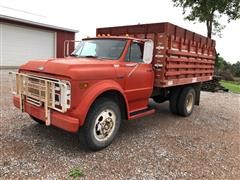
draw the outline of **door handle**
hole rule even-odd
[[[129,63],[124,65],[127,67],[134,67],[138,64],[136,63]]]
[[[157,63],[153,65],[155,66],[153,67],[158,68],[162,68],[163,66],[163,64]]]

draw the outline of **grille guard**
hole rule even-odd
[[[45,111],[45,122],[47,126],[51,124],[50,114],[50,110],[53,109],[62,113],[66,112],[70,107],[71,94],[71,90],[70,83],[66,81],[64,82],[57,79],[34,75],[15,72],[9,72],[11,84],[11,92],[15,95],[19,96],[20,100],[20,108],[23,113],[24,111],[24,101],[37,106],[43,106]]]

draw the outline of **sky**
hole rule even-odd
[[[0,14],[2,14],[34,21],[79,30],[79,33],[76,34],[76,40],[89,36],[91,37],[95,36],[95,31],[97,27],[104,27],[126,25],[132,25],[140,23],[142,24],[146,23],[169,22],[206,36],[206,29],[205,24],[195,23],[184,20],[184,16],[182,14],[182,9],[174,7],[171,0],[123,0],[119,1],[109,0],[36,0],[0,0]],[[225,23],[226,27],[222,32],[222,38],[215,36],[212,38],[216,40],[218,53],[228,62],[233,63],[240,61],[240,48],[239,44],[240,40],[240,20],[234,21],[227,23],[223,19],[220,21]]]

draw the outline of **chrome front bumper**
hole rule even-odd
[[[20,104],[20,108],[24,113],[24,101],[36,106],[44,108],[45,119],[46,125],[51,125],[51,119],[50,110],[52,109],[58,111],[62,113],[66,112],[70,108],[71,92],[71,87],[69,82],[51,78],[30,74],[11,72],[9,72],[12,84],[11,90],[14,95],[19,97]]]

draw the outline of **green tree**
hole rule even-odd
[[[237,61],[236,63],[232,65],[233,67],[233,69],[235,76],[240,77],[240,61]]]
[[[216,58],[215,67],[217,71],[223,71],[225,66],[226,61],[218,54],[217,54]]]
[[[226,74],[226,73],[232,76],[240,77],[240,61],[235,62],[237,63],[232,64],[228,62],[221,57],[220,54],[217,54],[216,57],[215,68],[215,72],[218,76],[219,75],[225,76]]]
[[[192,21],[197,21],[202,23],[206,23],[207,31],[207,37],[211,38],[212,34],[217,34],[221,35],[221,31],[225,26],[220,23],[219,20],[223,15],[226,15],[228,19],[228,22],[240,18],[240,0],[171,0],[174,2],[174,6],[183,8],[183,14],[186,15],[185,19]]]

